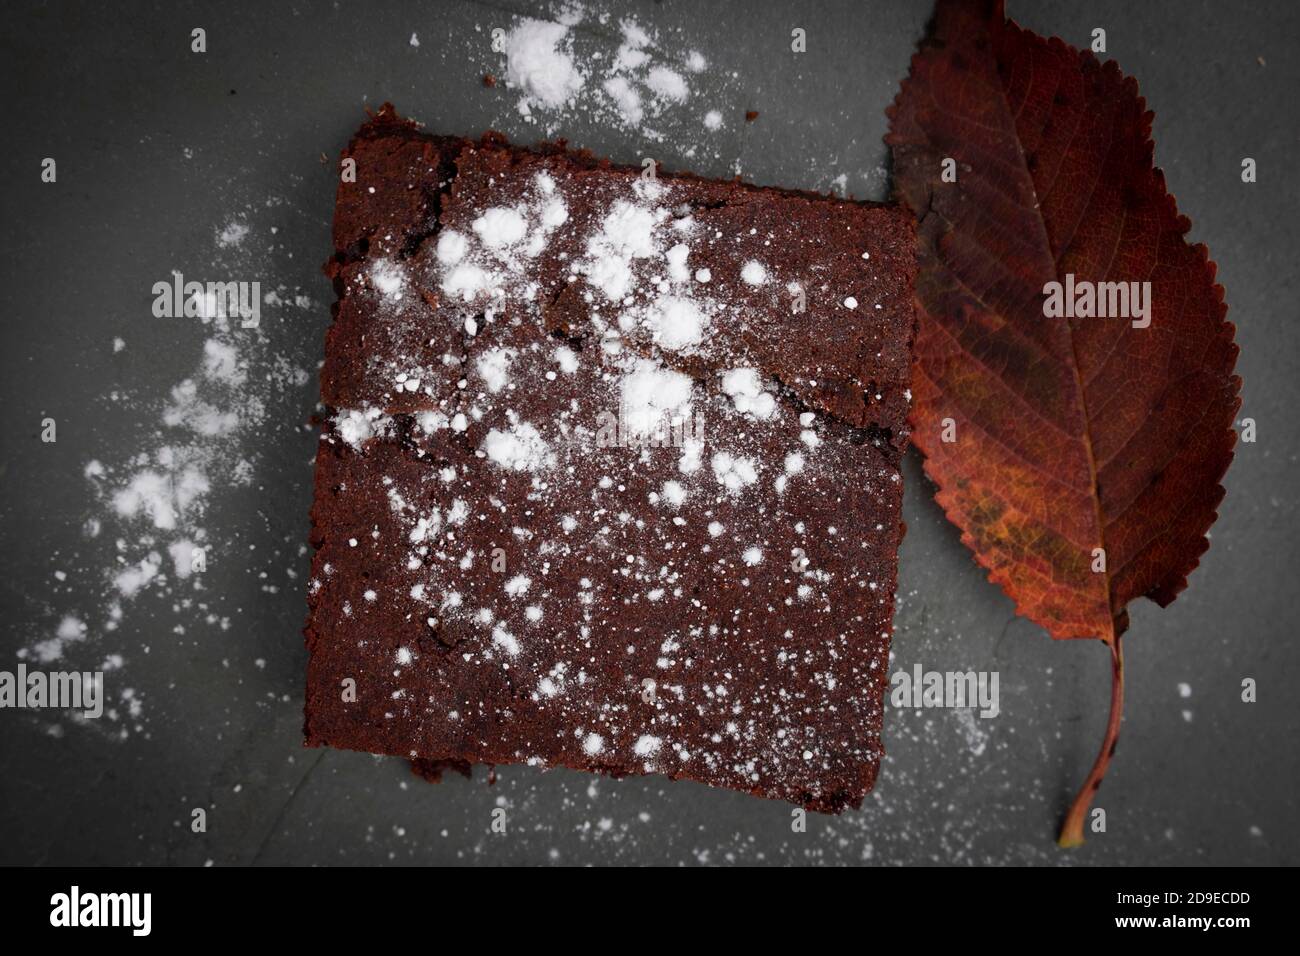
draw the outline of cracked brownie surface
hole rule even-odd
[[[307,743],[407,756],[426,766],[526,763],[623,774],[662,773],[832,811],[858,805],[877,775],[900,524],[914,263],[911,219],[897,208],[608,164],[552,144],[524,151],[492,135],[479,142],[425,134],[386,106],[359,131],[343,157],[355,161],[355,181],[339,184],[331,274],[339,296],[321,375],[328,416],[318,452],[308,627]]]

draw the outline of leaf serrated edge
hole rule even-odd
[[[1179,210],[1162,168],[1154,163],[1155,146],[1152,134],[1154,111],[1148,108],[1136,77],[1124,74],[1116,60],[1100,61],[1091,50],[1076,48],[1058,36],[1042,37],[1005,15],[1001,0],[990,5],[994,12],[1003,14],[1003,27],[1078,57],[1081,66],[1115,74],[1134,97],[1141,116],[1142,151],[1150,157],[1153,180],[1176,226],[1178,235],[1198,258],[1210,282],[1211,311],[1218,319],[1217,338],[1228,347],[1230,355],[1226,383],[1232,397],[1231,415],[1234,422],[1240,409],[1242,380],[1235,372],[1240,350],[1235,341],[1236,326],[1227,320],[1228,308],[1224,287],[1216,281],[1218,270],[1206,244],[1185,242],[1193,222]],[[947,519],[961,531],[961,541],[988,573],[987,577],[1011,599],[1017,614],[1038,623],[1055,639],[1101,638],[1098,634],[1068,633],[1036,619],[1011,592],[1011,578],[980,556],[973,538],[955,514],[965,514],[957,507],[953,495],[933,471],[914,403],[908,418],[913,442],[923,454],[923,470],[936,489],[935,498]],[[1223,467],[1215,481],[1215,504],[1200,537],[1191,539],[1186,566],[1177,579],[1163,584],[1158,589],[1164,601],[1153,597],[1155,589],[1146,595],[1165,608],[1186,588],[1190,574],[1195,571],[1210,545],[1207,533],[1219,517],[1218,509],[1227,492],[1222,480],[1235,458],[1237,431],[1230,425],[1226,431],[1231,435]],[[899,92],[885,111],[890,124],[883,141],[891,150],[896,146],[891,130],[918,63],[942,47],[932,39],[933,17],[909,62],[909,72],[900,85]],[[1115,636],[1124,633],[1128,625],[1127,603],[1112,615]],[[916,297],[913,305],[919,322],[923,316],[933,322],[924,304]],[[925,374],[913,355],[913,377]],[[895,200],[907,204],[895,186],[892,191]],[[921,252],[930,253],[918,247],[918,274],[922,267]],[[917,218],[919,240],[922,216],[913,210]]]

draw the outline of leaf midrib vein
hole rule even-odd
[[[1093,508],[1097,539],[1101,550],[1106,554],[1105,528],[1097,484],[1097,467],[1093,446],[1086,396],[1083,386],[1073,327],[1067,323],[1066,330],[1070,345],[1071,373],[1074,381],[1082,418],[1082,440],[1089,469],[1090,486],[1088,496]],[[1017,155],[1031,194],[1034,198],[1034,217],[1038,222],[1045,250],[1049,258],[1052,277],[1059,282],[1059,264],[1051,242],[1040,199],[1015,122],[1016,116],[1011,107],[1006,86],[999,79],[998,88],[1001,94],[998,100],[1007,117]],[[1109,567],[1102,574],[1107,607],[1110,617],[1107,634],[1099,634],[1098,637],[1109,642],[1114,640],[1114,612],[1111,606],[1112,584]],[[1088,199],[1083,205],[1084,210],[1090,207],[1098,179],[1094,181]],[[1032,87],[1033,75],[1033,62],[1031,58],[1025,67],[1030,73],[1028,89]]]

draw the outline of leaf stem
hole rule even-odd
[[[1090,772],[1075,798],[1065,818],[1058,841],[1062,848],[1071,848],[1084,844],[1084,822],[1093,800],[1115,751],[1122,716],[1124,676],[1123,656],[1120,637],[1116,635],[1109,640],[1102,639],[1110,647],[1112,659],[1112,678],[1109,720],[1101,748]]]

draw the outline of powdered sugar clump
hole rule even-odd
[[[776,410],[776,401],[771,393],[764,391],[757,368],[742,367],[726,371],[722,377],[722,386],[724,393],[731,397],[736,410],[759,419],[770,419]]]
[[[550,133],[559,129],[563,118],[584,110],[657,142],[665,137],[655,125],[672,110],[681,109],[693,99],[691,76],[708,70],[708,60],[698,51],[667,51],[656,32],[643,26],[635,17],[625,17],[617,22],[619,42],[612,54],[607,50],[587,49],[611,27],[609,13],[594,16],[600,26],[594,34],[582,35],[573,29],[589,17],[579,4],[560,6],[553,21],[522,17],[506,33],[503,46],[505,86],[520,95],[514,107],[527,122],[542,122]],[[721,114],[714,110],[717,121],[703,120],[706,129],[719,129]]]
[[[524,18],[506,36],[505,51],[507,64],[506,78],[509,85],[523,92],[518,107],[521,114],[529,116],[535,106],[556,109],[571,103],[584,84],[585,78],[575,65],[572,54],[569,27],[563,24]]]
[[[689,297],[668,295],[655,299],[645,312],[641,323],[651,331],[652,340],[662,348],[672,351],[678,351],[701,343],[708,319],[698,302]]]
[[[488,208],[470,223],[469,234],[452,228],[443,228],[436,243],[434,258],[443,291],[454,298],[469,302],[506,296],[531,299],[537,286],[526,277],[527,264],[545,250],[554,231],[564,226],[569,217],[567,206],[555,192],[555,182],[543,171],[535,176],[523,201],[517,205]],[[476,321],[466,323],[466,331],[473,335],[479,330]]]
[[[654,228],[668,218],[668,210],[661,207],[653,208],[624,199],[616,201],[610,212],[604,218],[600,232],[590,237],[587,243],[587,258],[579,264],[579,270],[585,274],[590,283],[600,289],[610,302],[618,302],[627,296],[633,283],[632,260],[649,258],[655,254]]]
[[[604,81],[602,88],[617,108],[620,116],[629,125],[635,126],[640,124],[644,116],[641,96],[628,79],[622,76],[611,76]]]
[[[553,463],[554,457],[548,445],[534,425],[521,421],[516,423],[507,431],[491,429],[484,441],[482,451],[491,462],[515,471],[538,471]]]
[[[506,388],[509,382],[509,365],[515,354],[513,349],[505,348],[497,348],[485,351],[476,361],[476,368],[490,392],[496,393]]]
[[[243,222],[232,220],[225,225],[220,231],[217,240],[220,247],[227,248],[237,246],[242,243],[249,233],[249,227]]]
[[[176,462],[176,450],[166,447],[159,451],[155,460],[159,468],[145,467],[133,474],[123,486],[112,495],[111,501],[116,514],[123,518],[144,517],[158,530],[173,530],[210,489],[208,477],[191,463]]]
[[[635,754],[640,757],[647,757],[653,755],[660,749],[662,742],[661,738],[651,735],[641,735],[635,743],[633,749]]]
[[[723,450],[715,454],[711,460],[712,469],[716,478],[730,494],[735,494],[757,481],[757,469],[755,463],[747,457],[735,457]]]
[[[667,369],[652,359],[637,359],[626,368],[620,382],[620,410],[623,427],[635,436],[648,436],[668,425],[678,424],[690,417],[693,380],[689,376]]]
[[[507,208],[489,208],[472,223],[472,228],[484,245],[494,248],[510,246],[520,241],[527,231],[527,222],[518,210]]]
[[[370,271],[371,280],[375,287],[387,298],[394,300],[401,300],[406,284],[406,279],[404,271],[400,265],[389,260],[380,259],[373,264]]]
[[[351,409],[339,410],[334,419],[335,432],[355,450],[360,450],[364,443],[374,437],[390,433],[392,425],[391,420],[379,409],[371,407],[360,410]]]
[[[650,69],[647,75],[646,84],[656,95],[670,101],[678,103],[684,102],[690,94],[690,89],[685,79],[675,71],[663,66],[657,66]]]
[[[494,645],[503,649],[508,656],[517,656],[520,652],[520,644],[514,635],[504,629],[503,627],[498,626],[493,629],[492,636],[492,641]]]
[[[66,645],[83,641],[86,637],[87,631],[86,625],[80,619],[67,614],[61,620],[53,637],[35,644],[29,652],[19,652],[20,658],[33,657],[38,663],[45,664],[61,659]]]

